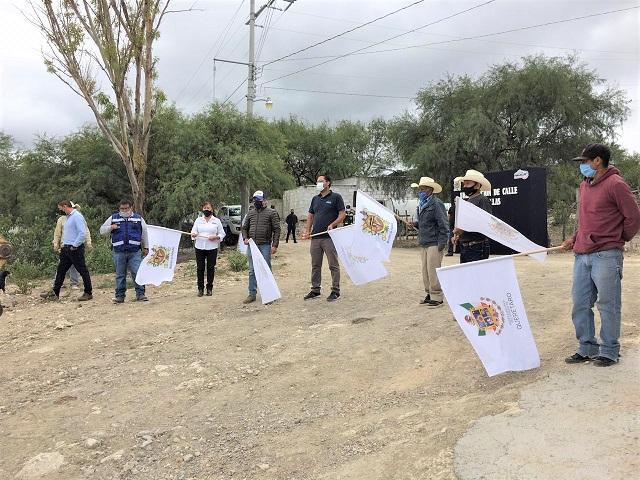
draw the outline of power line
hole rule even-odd
[[[216,47],[218,43],[222,40],[226,32],[230,27],[237,15],[245,1],[246,0],[241,0],[241,2],[225,28],[216,39],[211,47],[205,55],[196,70],[185,84],[176,97],[176,103],[184,92],[189,86],[204,64],[207,59],[211,57],[211,54]]]
[[[452,39],[394,48],[377,50],[362,52],[366,47],[357,51],[342,55],[310,57],[301,58],[297,60],[327,58],[335,60],[350,55],[366,55],[378,53],[392,52],[409,49],[420,48],[431,46],[489,37],[499,35],[521,31],[569,22],[631,10],[640,8],[640,6],[635,6],[621,9],[581,16],[560,20],[511,29],[490,33],[464,37],[457,37]],[[306,68],[308,69],[321,65],[329,61]],[[270,82],[283,77],[278,78],[268,81]],[[296,73],[306,70],[306,69],[302,69]]]
[[[299,89],[292,88],[274,87],[265,87],[266,89],[279,90],[314,93],[339,95],[368,97],[379,98],[404,99],[412,100],[416,97],[386,95],[370,94],[350,92],[326,91],[315,90]]]
[[[409,34],[427,27],[447,20],[495,2],[497,0],[490,0],[485,2],[463,10],[457,12],[448,16],[439,19],[416,28],[391,37],[386,39],[361,48],[335,57],[311,66],[304,68],[292,73],[275,78],[263,83],[265,84],[273,82],[302,72],[329,63],[338,59],[352,55],[361,51],[381,44]]]
[[[639,52],[589,49],[574,47],[562,47],[549,45],[489,40],[483,40],[484,42],[505,45],[523,46],[530,47],[562,50],[584,52],[589,52],[622,55],[632,55],[637,56]],[[325,35],[301,31],[282,28],[271,27],[272,30],[287,32],[310,36],[322,37]],[[287,62],[329,58],[334,58],[336,55],[326,55],[322,56],[317,56],[293,58],[282,60]],[[450,38],[459,40],[463,38],[452,35],[440,34],[431,33],[430,35]],[[362,39],[348,38],[349,41],[364,43],[371,43],[371,41]],[[488,52],[484,51],[474,52],[466,50],[448,50],[451,51],[459,51],[473,53],[484,53],[499,54],[496,52]],[[408,47],[411,45],[407,45],[388,43],[391,45]],[[260,61],[266,65],[269,61]],[[514,54],[502,53],[505,55],[516,55]]]
[[[266,63],[265,65],[268,65],[292,56],[310,49],[323,44],[357,30],[402,11],[424,2],[424,0],[417,0],[417,1],[381,16],[350,29],[316,43],[303,48],[298,50],[279,58]]]
[[[234,90],[230,95],[225,98],[221,105],[222,105],[226,104],[229,99],[246,83],[248,79],[246,77]]]

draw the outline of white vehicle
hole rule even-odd
[[[225,241],[228,245],[232,245],[236,243],[241,231],[241,205],[222,205],[219,209],[217,213],[225,231],[226,236]]]

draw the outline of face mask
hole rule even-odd
[[[585,177],[592,178],[596,175],[597,171],[590,166],[589,164],[585,163],[581,164],[580,165],[580,170],[581,174]]]
[[[324,183],[322,182],[317,182],[316,186],[316,190],[320,191],[324,190]]]
[[[256,209],[261,209],[263,208],[263,204],[262,201],[260,201],[256,200],[255,202],[254,200],[254,205]]]
[[[203,210],[203,212],[204,216],[208,218],[209,217],[214,213],[210,210]]]
[[[425,192],[421,191],[418,193],[419,200],[422,202],[426,202],[430,196],[430,195]]]
[[[470,196],[474,194],[477,190],[477,188],[475,187],[463,187],[462,190],[463,193],[465,193],[465,195]]]
[[[128,211],[120,211],[120,215],[124,218],[130,218],[132,216],[133,212],[130,210],[126,210]]]

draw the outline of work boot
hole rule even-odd
[[[212,289],[213,291],[212,287],[206,289],[206,296],[212,296]]]
[[[149,301],[148,300],[148,298],[143,294],[141,295],[137,295],[136,297],[136,301],[143,302]]]
[[[244,299],[243,304],[248,304],[256,301],[256,295],[250,294],[249,294],[245,300]]]
[[[202,289],[198,289],[198,293],[197,295],[198,297],[202,297],[204,294],[204,290]]]
[[[77,300],[80,301],[87,301],[92,299],[93,298],[92,294],[84,292]]]
[[[125,297],[123,297],[117,296],[113,298],[112,301],[115,304],[119,304],[124,303],[125,299]]]

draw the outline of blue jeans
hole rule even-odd
[[[116,274],[116,283],[115,296],[119,298],[124,298],[126,294],[126,281],[127,269],[131,274],[134,283],[136,297],[143,296],[145,293],[145,286],[135,283],[135,278],[142,260],[141,250],[133,252],[120,252],[112,251],[112,257],[114,262]]]
[[[247,255],[249,270],[249,287],[248,287],[250,295],[257,295],[257,281],[255,275],[251,254],[251,250],[249,247],[247,250]],[[271,244],[259,244],[257,246],[262,255],[266,261],[271,270]]]
[[[579,345],[578,353],[583,356],[593,357],[598,355],[617,361],[619,352],[619,341],[621,322],[621,284],[623,264],[623,252],[617,249],[613,249],[586,254],[575,254],[572,295],[573,299],[572,320],[574,324]],[[595,334],[595,329],[593,305],[597,305],[601,320],[600,338],[602,343],[598,344]]]

